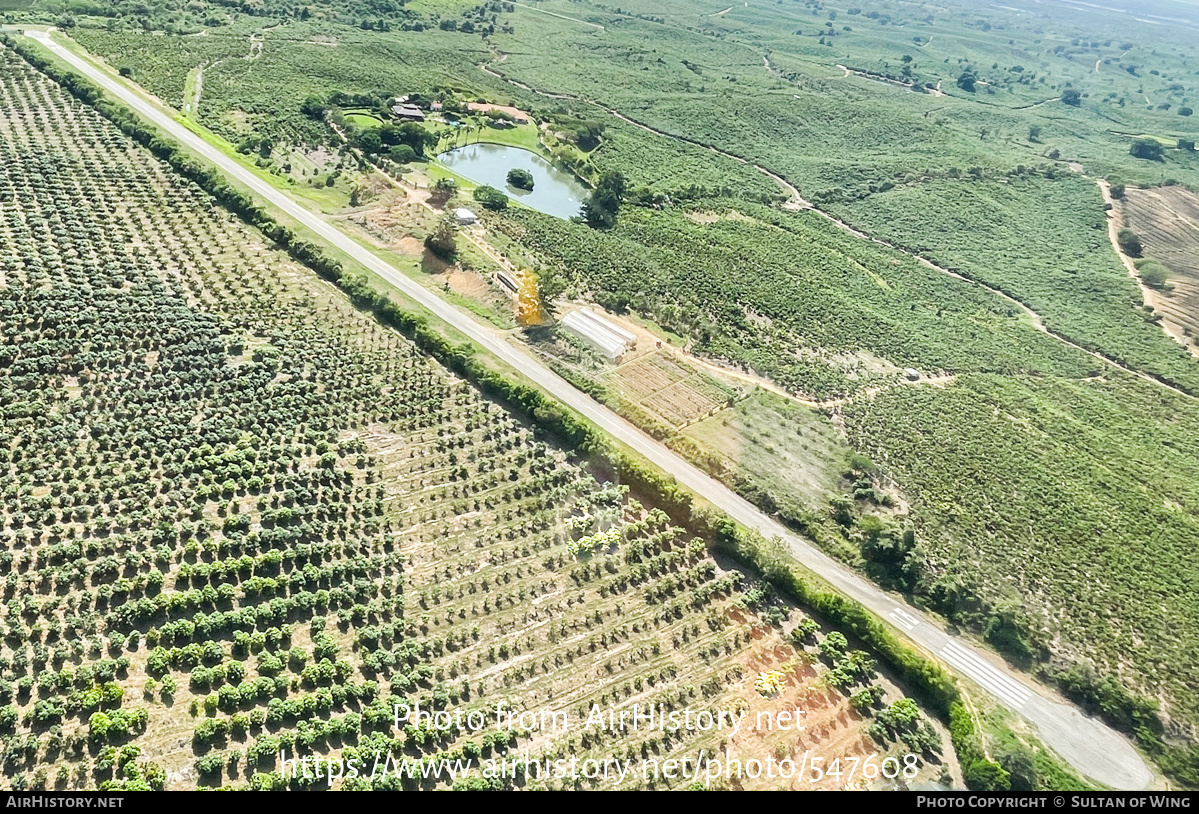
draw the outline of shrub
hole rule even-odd
[[[1143,251],[1143,247],[1136,233],[1129,229],[1122,229],[1118,234],[1117,240],[1122,251],[1127,255],[1134,258],[1140,257]]]
[[[1147,160],[1159,160],[1162,158],[1163,148],[1159,142],[1153,139],[1145,138],[1134,140],[1130,148],[1130,154],[1135,157]]]
[[[1145,260],[1137,264],[1138,271],[1141,281],[1148,286],[1159,289],[1165,287],[1170,274],[1170,269],[1162,264],[1152,260]]]
[[[508,199],[506,195],[499,190],[489,186],[484,185],[476,188],[473,194],[474,199],[480,203],[486,208],[495,211],[500,211],[506,209],[508,204]]]

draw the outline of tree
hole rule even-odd
[[[1110,189],[1111,198],[1118,200],[1123,199],[1125,195],[1126,188],[1124,184],[1113,184]]]
[[[838,631],[831,631],[819,643],[818,648],[823,656],[831,661],[836,661],[844,656],[848,648],[848,642],[844,635]]]
[[[211,754],[196,760],[194,765],[199,776],[206,778],[213,778],[218,776],[224,761],[223,755],[219,754]]]
[[[1140,257],[1143,251],[1143,247],[1136,233],[1130,229],[1122,229],[1118,234],[1117,238],[1119,246],[1124,253],[1131,257]]]
[[[1076,89],[1068,88],[1061,93],[1061,101],[1068,105],[1078,107],[1081,103],[1081,92]]]
[[[507,182],[518,189],[527,190],[532,190],[534,187],[534,179],[531,173],[525,169],[514,168],[507,173]]]
[[[1023,660],[1028,660],[1034,656],[1034,646],[1029,642],[1028,625],[1020,608],[1011,603],[1005,603],[994,609],[984,629],[984,639],[1004,654]]]
[[[957,85],[962,89],[971,93],[975,92],[976,86],[976,78],[971,72],[964,72],[957,80]]]
[[[1195,141],[1190,139],[1180,138],[1177,143],[1178,149],[1188,152],[1195,152]]]
[[[977,791],[999,791],[1011,789],[1011,783],[1009,775],[997,762],[981,758],[969,764],[963,771],[963,777],[967,788]]]
[[[402,164],[407,164],[416,159],[416,151],[409,144],[400,144],[392,147],[388,154],[391,159],[397,163]]]
[[[610,172],[601,176],[589,200],[583,206],[583,216],[586,222],[594,228],[610,228],[615,225],[619,208],[626,190],[626,185],[622,173]]]
[[[439,219],[434,229],[425,239],[425,246],[437,256],[448,262],[452,261],[456,253],[456,235],[457,225],[454,213],[446,212]]]
[[[308,96],[301,105],[301,112],[306,116],[315,120],[322,120],[327,110],[327,105],[319,98],[315,96]]]
[[[366,152],[372,154],[380,152],[382,145],[382,140],[379,128],[374,128],[362,132],[358,137],[358,146]]]
[[[1185,106],[1179,108],[1177,112],[1180,116],[1188,117],[1193,115],[1193,108]]]
[[[1008,774],[1010,778],[1010,788],[1015,791],[1035,791],[1038,777],[1032,752],[1023,742],[1013,741],[1001,745],[997,748],[996,755],[997,761]]]
[[[439,137],[436,134],[413,122],[405,122],[400,124],[386,124],[379,128],[380,141],[383,146],[408,145],[417,156],[424,155],[426,150],[435,147]]]
[[[1157,140],[1148,138],[1135,139],[1130,148],[1130,154],[1134,157],[1149,160],[1161,160],[1163,153],[1163,147]]]
[[[602,123],[594,121],[587,121],[582,123],[574,129],[576,143],[580,149],[586,152],[590,152],[598,146],[605,127]]]
[[[437,180],[433,187],[434,194],[447,199],[458,193],[458,183],[451,178],[447,177],[442,177]]]
[[[484,185],[476,188],[473,194],[474,199],[480,203],[486,208],[495,211],[500,211],[506,209],[508,204],[508,199],[506,195],[499,190],[489,186]]]

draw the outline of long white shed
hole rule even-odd
[[[559,323],[562,328],[597,350],[608,360],[615,363],[621,363],[624,355],[635,343],[636,337],[589,312],[583,309],[579,309],[564,316]]]

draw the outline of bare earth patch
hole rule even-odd
[[[1127,216],[1129,227],[1139,236],[1144,248],[1144,256],[1165,265],[1172,273],[1163,289],[1144,288],[1146,300],[1162,317],[1163,326],[1171,336],[1186,345],[1193,354],[1199,355],[1196,343],[1199,336],[1199,196],[1180,186],[1152,189],[1127,189],[1124,202],[1118,202],[1118,211]]]

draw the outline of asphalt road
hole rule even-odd
[[[1147,787],[1154,777],[1128,739],[1010,668],[993,655],[951,635],[919,611],[891,597],[818,549],[599,403],[574,388],[530,354],[470,314],[448,304],[323,219],[191,131],[109,73],[58,44],[43,32],[28,33],[88,78],[179,142],[380,276],[561,401],[745,526],[783,540],[795,558],[843,593],[893,625],[907,639],[934,654],[958,674],[970,680],[1035,726],[1041,739],[1081,773],[1105,785],[1119,789],[1138,790]]]

